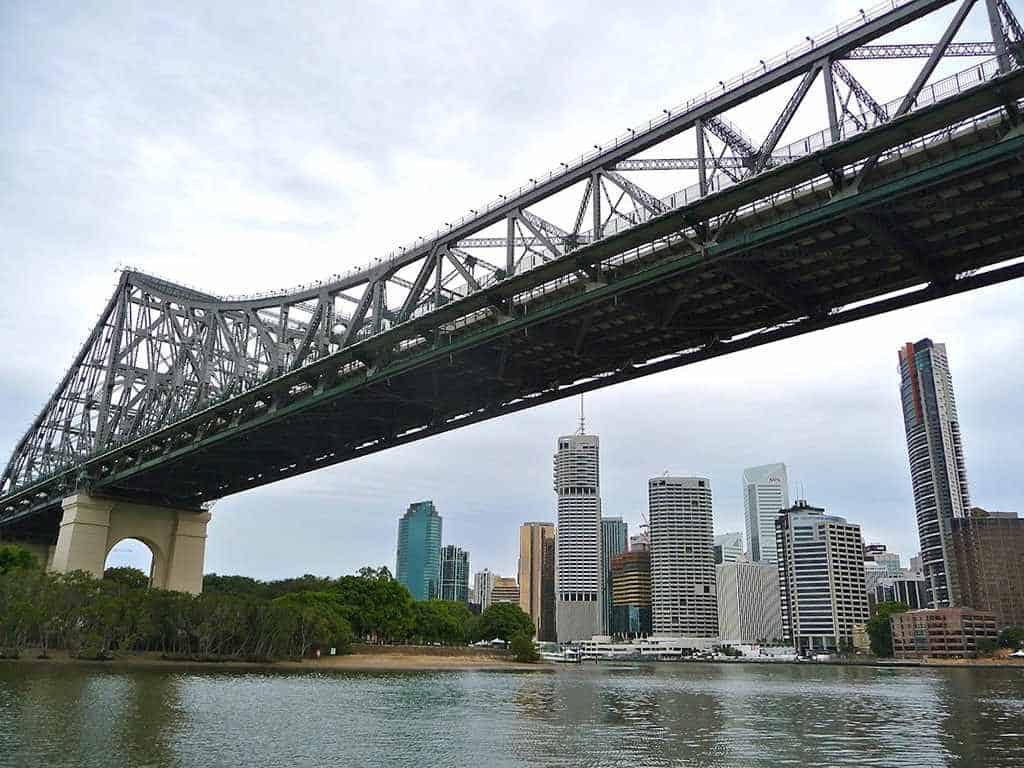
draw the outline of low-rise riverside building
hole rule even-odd
[[[723,643],[734,645],[763,643],[783,638],[783,632],[779,590],[779,571],[775,564],[753,562],[741,555],[735,561],[722,563],[716,566],[717,601],[719,636]]]
[[[898,578],[883,578],[878,581],[873,592],[869,590],[869,600],[872,616],[877,605],[884,602],[895,602],[902,603],[911,609],[928,608],[927,602],[926,583],[923,575],[907,571]]]
[[[998,636],[996,615],[992,612],[975,610],[970,608],[940,608],[915,610],[893,615],[891,619],[894,655],[899,658],[940,657],[953,658],[978,656],[979,642],[988,640],[994,644]]]
[[[588,640],[583,640],[572,643],[572,647],[576,649],[585,657],[613,659],[618,658],[637,658],[669,660],[679,659],[703,652],[710,653],[719,645],[717,638],[695,637],[653,637],[627,642],[613,642],[611,637],[598,635]]]

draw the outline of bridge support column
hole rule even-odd
[[[201,593],[207,525],[212,516],[206,511],[155,506],[78,493],[64,500],[62,521],[50,568],[57,572],[83,570],[97,577],[102,576],[107,556],[116,544],[125,539],[138,539],[147,545],[153,554],[150,580],[153,587],[196,594]]]

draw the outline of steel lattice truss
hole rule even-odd
[[[896,0],[861,16],[687,103],[548,174],[364,269],[282,294],[237,298],[210,295],[131,270],[124,271],[114,294],[71,368],[17,447],[3,475],[1,491],[8,495],[57,475],[199,411],[296,372],[376,336],[478,293],[498,296],[488,289],[548,264],[574,259],[576,253],[766,173],[776,173],[801,159],[1024,67],[1024,32],[1005,0],[960,0],[944,35],[936,44],[870,44],[893,31],[952,4],[954,0]],[[886,58],[925,58],[920,74],[897,100],[879,103],[843,61]],[[696,255],[704,254],[735,224],[737,209],[692,222],[673,236]],[[775,88],[788,88],[789,97],[774,118],[749,135],[726,113]],[[351,364],[370,374],[407,350],[453,330],[448,320],[382,351],[360,352]],[[883,159],[881,150],[848,169],[823,167],[836,190],[869,188],[875,166]],[[977,4],[987,12],[992,42],[952,43],[967,14]],[[523,313],[521,298],[502,297],[456,322],[500,321]],[[695,182],[668,194],[650,192],[644,171],[695,171]],[[782,140],[800,107],[819,111],[821,131],[785,145]],[[952,77],[931,83],[936,66],[946,56],[994,57]],[[738,264],[733,272],[767,296],[786,297],[786,286]],[[602,268],[582,260],[563,278],[588,290],[604,283]],[[687,135],[693,155],[662,157],[652,153]],[[806,96],[820,79],[825,99],[809,108]],[[1016,98],[1004,103],[1010,119],[1019,120]],[[806,305],[798,309],[811,316],[819,309]]]

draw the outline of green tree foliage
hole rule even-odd
[[[995,651],[997,647],[997,641],[990,638],[980,638],[977,642],[977,654],[980,656],[991,656]]]
[[[215,573],[203,576],[203,594],[212,593],[242,595],[266,597],[268,593],[266,584],[250,577],[231,575],[219,575]]]
[[[387,566],[381,566],[378,570],[368,566],[359,569],[357,573],[359,577],[384,581],[389,581],[393,580],[393,576]]]
[[[149,578],[144,572],[139,569],[131,567],[111,567],[104,570],[103,580],[120,584],[130,589],[146,589],[149,585]]]
[[[465,604],[458,602],[434,600],[414,602],[414,619],[413,638],[416,642],[429,644],[438,643],[446,645],[463,645],[470,639],[470,631],[473,615]]]
[[[330,579],[310,575],[268,583],[246,577],[211,574],[204,577],[204,593],[196,596],[150,588],[144,573],[130,568],[109,569],[100,581],[83,572],[55,575],[34,568],[21,547],[7,552],[0,578],[0,653],[18,653],[29,646],[41,649],[62,648],[74,654],[98,658],[129,650],[159,651],[171,657],[268,659],[303,657],[315,649],[336,648],[339,653],[349,652],[354,638],[368,642],[461,644],[481,636],[511,638],[517,631],[532,636],[533,628],[528,617],[512,604],[496,607],[482,626],[464,604],[441,601],[415,602],[405,587],[393,579],[388,568],[366,568],[359,575]]]
[[[397,581],[380,579],[379,577],[344,576],[331,584],[329,590],[337,593],[349,608],[349,619],[355,636],[373,642],[389,643],[408,640],[415,630],[414,601],[406,588]]]
[[[479,639],[487,640],[500,639],[508,642],[519,633],[531,637],[535,634],[535,629],[532,619],[515,604],[502,602],[493,604],[483,611],[476,623],[474,635]]]
[[[0,575],[16,569],[28,569],[37,567],[37,561],[33,554],[26,548],[16,544],[0,544]]]
[[[1017,649],[1024,647],[1024,626],[1011,626],[1003,629],[1000,633],[998,640],[999,646],[1004,648]]]
[[[892,615],[908,611],[910,607],[901,602],[883,602],[878,604],[875,615],[866,623],[866,628],[870,641],[872,653],[879,657],[891,657],[893,653],[893,646],[891,622]]]
[[[540,657],[533,642],[529,636],[520,632],[511,638],[510,649],[514,659],[518,662],[525,663],[529,663],[536,662]]]
[[[347,653],[351,652],[352,630],[347,618],[349,610],[338,594],[331,592],[295,592],[273,600],[275,604],[293,609],[298,617],[296,643],[302,650],[300,655],[306,655],[309,650],[314,648],[319,649],[335,648],[337,653]]]

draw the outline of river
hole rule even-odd
[[[742,766],[746,768],[793,766],[1024,766],[1024,672],[1019,670],[854,668],[833,666],[682,664],[562,667],[553,673],[457,672],[425,673],[268,673],[106,669],[89,666],[0,663],[0,766],[100,768],[307,766],[474,766]]]

